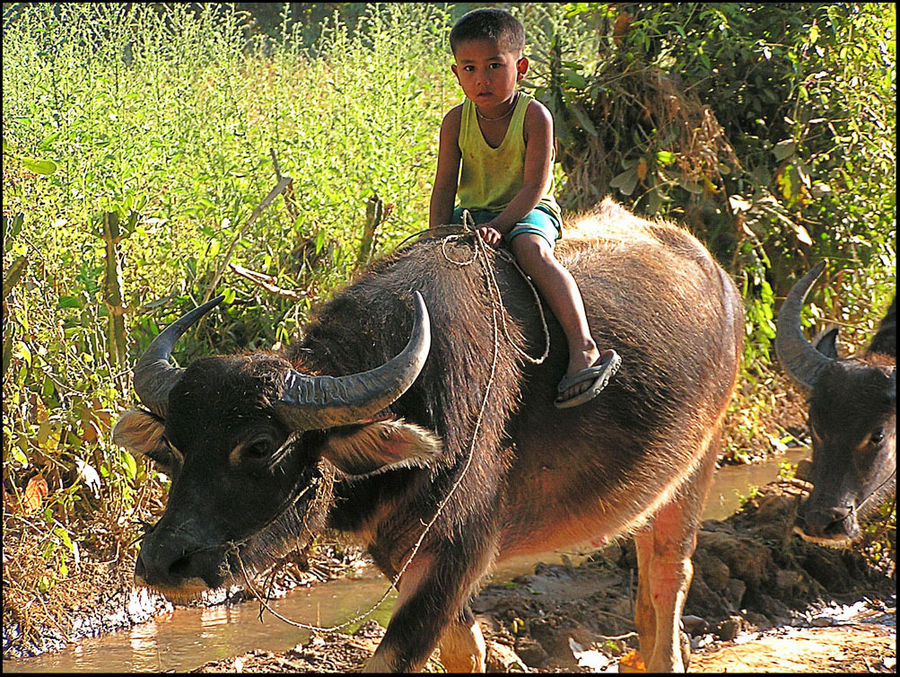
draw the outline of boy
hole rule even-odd
[[[554,158],[553,121],[548,109],[528,94],[517,90],[516,85],[527,73],[528,61],[524,56],[524,28],[511,14],[501,9],[478,9],[463,16],[450,31],[450,43],[456,63],[450,66],[466,97],[463,103],[449,111],[442,122],[437,171],[430,204],[429,228],[461,222],[463,208],[470,211],[481,237],[491,246],[507,243],[521,268],[531,277],[565,332],[569,351],[568,366],[553,404],[559,408],[575,407],[596,397],[622,362],[615,350],[600,352],[590,333],[581,295],[573,276],[554,258],[553,247],[561,232],[560,210],[553,195],[552,165]],[[454,200],[458,195],[459,207],[454,210]]]

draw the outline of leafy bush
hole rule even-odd
[[[596,53],[583,57],[583,42],[572,42],[565,33],[555,33],[538,95],[554,112],[568,184],[565,194],[571,207],[587,207],[608,192],[640,211],[672,217],[687,223],[739,280],[747,308],[748,358],[762,366],[768,362],[776,309],[791,283],[821,257],[830,259],[832,276],[808,313],[822,320],[825,316],[855,331],[850,341],[858,346],[870,334],[893,292],[896,263],[895,208],[895,13],[887,4],[731,3],[633,4],[569,3],[571,17],[589,16],[598,33]]]
[[[307,49],[302,24],[285,22],[276,41],[248,30],[248,15],[223,5],[63,3],[14,6],[3,19],[3,220],[4,314],[3,435],[4,491],[12,509],[50,532],[60,524],[76,530],[80,518],[103,524],[126,544],[161,484],[153,469],[110,442],[111,423],[132,400],[129,367],[163,326],[216,290],[229,300],[178,345],[175,360],[187,361],[202,353],[269,346],[297,334],[311,307],[351,274],[358,260],[367,207],[377,194],[383,215],[369,245],[378,253],[425,226],[441,116],[457,93],[435,70],[446,68],[444,9],[432,6],[384,5],[367,7],[351,32],[337,16],[325,22],[313,50]],[[245,230],[248,219],[277,181],[279,172],[293,177],[293,186]],[[300,297],[300,301],[271,294],[226,267],[236,263]],[[31,479],[47,491],[25,495]]]

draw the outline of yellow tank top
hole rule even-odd
[[[461,170],[457,192],[459,207],[473,210],[480,209],[496,212],[502,211],[523,187],[524,177],[525,144],[523,131],[525,113],[534,96],[520,91],[518,100],[503,141],[496,149],[486,142],[477,121],[475,105],[467,97],[463,103],[458,143],[461,154]],[[539,204],[550,210],[560,220],[560,209],[554,197],[554,181],[552,169]]]

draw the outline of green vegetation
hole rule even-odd
[[[315,25],[291,19],[288,2],[269,34],[251,29],[248,17],[231,6],[206,4],[4,3],[3,38],[3,430],[4,542],[32,534],[47,568],[38,593],[66,578],[81,549],[107,547],[122,557],[166,483],[149,465],[110,443],[110,431],[119,413],[133,404],[129,366],[163,326],[216,291],[227,301],[179,343],[175,358],[184,364],[200,354],[267,347],[298,334],[313,305],[349,277],[359,264],[425,227],[441,116],[461,96],[450,72],[446,31],[471,4],[333,4],[334,13]],[[774,379],[769,351],[775,312],[791,282],[819,258],[828,257],[830,280],[806,311],[808,319],[838,321],[852,347],[865,343],[891,297],[895,267],[895,11],[889,4],[644,4],[571,3],[510,5],[528,30],[532,71],[527,85],[554,111],[560,145],[561,201],[570,208],[586,207],[608,193],[637,211],[684,221],[741,284],[748,312],[743,390],[733,406],[742,427],[728,445],[733,457],[750,444],[783,381]],[[284,175],[294,179],[251,223],[251,216]],[[321,10],[300,2],[304,17]],[[4,591],[16,582],[4,570]]]

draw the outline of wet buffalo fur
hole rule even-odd
[[[736,379],[742,349],[743,309],[737,288],[698,241],[677,225],[640,219],[608,199],[594,211],[571,218],[556,253],[578,282],[598,345],[615,348],[624,360],[618,373],[594,401],[579,407],[557,411],[552,402],[567,363],[566,344],[559,325],[545,306],[550,338],[549,357],[538,366],[521,359],[516,346],[537,358],[545,347],[537,306],[525,279],[507,260],[492,256],[492,269],[502,293],[506,330],[497,323],[480,262],[471,263],[474,241],[470,234],[446,243],[438,236],[423,238],[372,264],[319,309],[300,341],[278,355],[266,353],[204,360],[190,365],[171,396],[166,432],[188,457],[202,446],[221,449],[189,477],[176,478],[162,523],[171,533],[179,520],[210,521],[206,541],[252,533],[242,551],[244,560],[260,566],[322,525],[354,534],[364,541],[378,566],[391,578],[400,570],[418,536],[466,469],[419,551],[421,584],[395,612],[381,649],[395,670],[421,668],[448,622],[471,617],[466,605],[479,580],[496,559],[585,541],[599,545],[640,528],[715,456],[718,434]],[[240,471],[256,447],[241,440],[268,424],[275,446],[283,446],[289,433],[271,405],[288,366],[309,374],[344,375],[372,369],[402,351],[413,324],[412,292],[422,293],[430,315],[433,344],[419,379],[377,421],[415,424],[423,434],[400,435],[393,427],[365,439],[391,438],[394,453],[406,443],[416,460],[372,472],[371,463],[330,463],[353,430],[301,430],[273,462],[278,471],[265,485]],[[315,491],[278,518],[273,512],[313,477],[321,478]],[[206,505],[194,496],[203,482]]]

